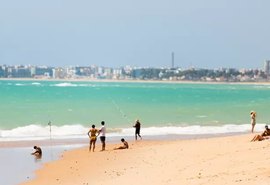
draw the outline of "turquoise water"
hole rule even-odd
[[[228,125],[250,125],[250,119],[249,114],[252,109],[258,113],[257,122],[264,124],[269,122],[270,85],[251,85],[229,84],[193,84],[151,83],[100,82],[73,82],[51,81],[0,81],[0,129],[3,137],[9,137],[5,135],[15,133],[3,132],[17,129],[16,132],[23,132],[23,129],[18,131],[18,128],[37,129],[35,126],[46,128],[49,121],[51,121],[52,125],[63,131],[68,126],[73,126],[70,131],[87,128],[92,124],[99,125],[101,120],[105,120],[107,126],[112,132],[131,127],[135,119],[140,119],[144,128],[161,128],[165,127],[168,131],[172,128],[185,128],[195,126],[212,128],[221,127],[225,127]]]

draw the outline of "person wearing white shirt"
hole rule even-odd
[[[105,121],[102,121],[101,124],[102,125],[99,131],[100,139],[100,140],[102,144],[102,150],[100,151],[105,151],[105,147],[106,133]]]

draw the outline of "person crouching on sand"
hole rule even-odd
[[[32,147],[36,150],[32,153],[30,154],[33,155],[37,158],[35,159],[40,159],[42,156],[42,151],[40,147],[36,146]]]
[[[262,134],[254,136],[254,137],[251,141],[251,142],[256,141],[261,141],[267,139],[268,139],[270,138],[266,136],[270,136],[270,128],[269,130],[268,125],[266,125],[265,128],[265,130]]]
[[[95,144],[97,139],[97,135],[98,131],[95,127],[95,125],[92,125],[92,128],[88,131],[88,135],[90,139],[89,147],[89,151],[91,151],[91,148],[93,144],[93,153],[95,149]]]
[[[256,124],[256,112],[255,111],[251,111],[250,113],[251,119],[251,123],[252,127],[251,132],[253,133],[254,132],[254,128]]]
[[[116,148],[114,148],[114,150],[123,149],[128,149],[129,147],[128,142],[124,140],[126,139],[122,138],[121,141],[123,144],[123,145]]]

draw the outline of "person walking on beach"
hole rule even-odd
[[[128,142],[124,140],[126,139],[122,138],[121,141],[123,144],[123,146],[121,146],[114,148],[114,150],[123,149],[128,149],[129,147]]]
[[[98,135],[100,135],[100,140],[102,144],[102,150],[100,151],[105,151],[105,145],[106,135],[105,137],[106,133],[106,130],[105,123],[103,120],[101,123],[101,127],[99,131],[98,130]]]
[[[141,140],[142,138],[140,134],[141,124],[139,120],[137,119],[134,126],[133,126],[135,129],[135,140],[137,140],[137,134],[140,138]]]
[[[251,119],[251,123],[252,127],[251,132],[253,133],[254,132],[254,128],[256,124],[256,112],[255,111],[251,111],[250,113]]]
[[[89,151],[91,151],[91,148],[93,144],[93,153],[95,149],[95,145],[97,137],[98,130],[95,128],[95,125],[92,125],[92,128],[88,131],[88,135],[90,139],[89,147]]]

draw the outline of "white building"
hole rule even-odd
[[[264,64],[264,71],[267,76],[269,76],[270,74],[270,60],[266,60]]]

